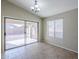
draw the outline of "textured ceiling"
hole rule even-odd
[[[38,0],[38,4],[40,8],[40,13],[39,11],[38,16],[43,17],[47,17],[60,13],[68,11],[74,9],[78,7],[77,4],[78,4],[78,0]],[[34,14],[36,14],[32,11],[31,11],[30,7],[34,4],[34,0],[7,0],[10,2],[22,8],[23,8],[28,11]]]

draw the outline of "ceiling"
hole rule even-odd
[[[60,13],[68,11],[74,9],[78,7],[77,4],[78,6],[78,0],[38,0],[38,4],[40,9],[40,12],[37,14],[36,15],[40,16],[41,17],[47,17]],[[32,9],[29,7],[33,6],[34,2],[34,0],[7,0],[10,2],[22,8],[23,8],[28,11],[34,14],[35,14],[34,12],[30,10]]]

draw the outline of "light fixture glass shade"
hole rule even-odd
[[[38,8],[38,5],[35,5],[35,8]]]
[[[38,11],[40,11],[40,8],[37,8]]]
[[[34,9],[34,7],[31,7],[31,9]]]

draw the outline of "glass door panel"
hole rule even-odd
[[[5,21],[5,30],[6,34],[5,38],[6,36],[5,41],[5,49],[9,49],[13,48],[24,45],[24,21],[11,19],[6,18]]]
[[[37,42],[38,32],[38,23],[35,22],[25,21],[18,20],[7,18],[5,20],[5,34],[4,32],[5,38],[5,50],[14,48],[24,45],[29,44],[35,42]]]
[[[26,22],[26,44],[32,43],[37,41],[37,35],[38,37],[37,32],[38,28],[37,27],[38,23],[32,22]]]

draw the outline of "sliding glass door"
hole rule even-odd
[[[4,32],[5,38],[5,48],[6,50],[9,49],[15,48],[21,46],[35,42],[37,42],[37,38],[38,34],[37,36],[38,32],[38,23],[37,22],[23,21],[14,19],[6,18],[5,21],[5,27],[4,25],[5,29],[5,34]]]
[[[26,44],[32,43],[37,41],[37,35],[38,37],[37,32],[38,29],[37,28],[38,23],[32,22],[26,22],[26,36],[27,40],[26,38]]]

